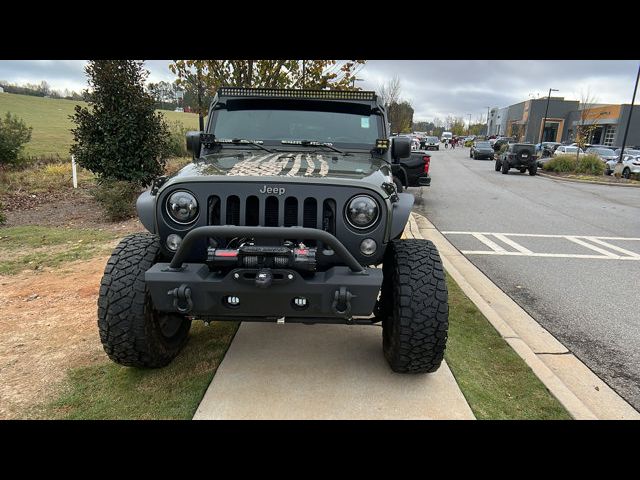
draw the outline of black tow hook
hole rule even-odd
[[[332,304],[332,308],[335,313],[342,316],[349,317],[352,308],[351,303],[351,299],[355,297],[345,286],[341,286],[334,294],[334,299]]]
[[[185,314],[191,311],[193,307],[193,302],[191,296],[191,290],[186,284],[182,284],[182,285],[172,290],[168,291],[168,295],[174,297],[173,302],[173,307],[180,313]]]

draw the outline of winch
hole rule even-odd
[[[268,246],[245,244],[236,249],[216,248],[210,246],[207,250],[207,261],[211,266],[222,267],[267,268],[289,268],[302,271],[314,272],[316,268],[316,249],[307,247],[302,244],[296,245]]]

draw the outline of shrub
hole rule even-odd
[[[155,112],[155,102],[145,89],[144,83],[148,73],[143,68],[142,62],[131,60],[93,60],[86,68],[89,84],[93,90],[89,94],[89,108],[78,105],[72,118],[76,126],[72,131],[75,142],[70,149],[79,165],[95,173],[99,178],[107,180],[124,180],[143,186],[150,184],[153,179],[162,174],[169,135],[168,128],[161,113]]]
[[[605,166],[604,162],[596,155],[582,155],[578,160],[575,171],[577,173],[581,173],[599,176],[604,174]]]
[[[130,182],[120,180],[104,179],[92,190],[92,194],[104,209],[110,221],[115,221],[124,220],[130,218],[135,215],[135,200],[141,190],[139,186]]]
[[[3,121],[0,117],[0,166],[14,165],[18,164],[21,151],[25,144],[31,140],[32,127],[28,127],[20,118],[7,112]]]
[[[169,137],[167,143],[166,155],[172,157],[185,157],[190,155],[186,147],[186,132],[190,130],[181,121],[174,121],[169,124]]]
[[[550,160],[544,164],[543,169],[546,170],[556,172],[575,172],[577,164],[576,156],[571,154],[567,154],[565,155],[559,155]]]

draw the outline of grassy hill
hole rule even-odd
[[[37,157],[46,156],[59,156],[63,158],[67,157],[73,139],[70,129],[74,126],[69,116],[74,113],[74,108],[76,104],[86,105],[86,102],[4,93],[0,93],[0,115],[4,116],[7,111],[17,115],[33,128],[31,141],[25,146],[24,155]],[[172,122],[178,120],[191,130],[198,130],[198,118],[197,114],[166,111],[160,111],[168,121]]]

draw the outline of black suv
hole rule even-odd
[[[441,260],[433,243],[427,240],[401,239],[414,202],[413,195],[396,192],[391,166],[410,156],[410,139],[389,137],[386,111],[374,92],[356,91],[255,89],[220,87],[210,106],[205,132],[190,132],[186,139],[194,161],[170,178],[160,178],[137,201],[138,216],[148,232],[126,236],[115,249],[106,266],[99,294],[98,324],[104,349],[113,361],[134,367],[159,367],[169,364],[186,342],[192,321],[278,321],[312,323],[382,324],[382,344],[385,357],[394,371],[408,374],[437,371],[444,356],[448,327],[447,289]]]
[[[537,157],[535,154],[535,144],[519,143],[509,144],[509,145],[506,151],[497,157],[495,163],[495,170],[500,171],[504,174],[508,174],[510,168],[514,168],[519,169],[522,174],[528,170],[530,175],[536,175],[537,169]]]

